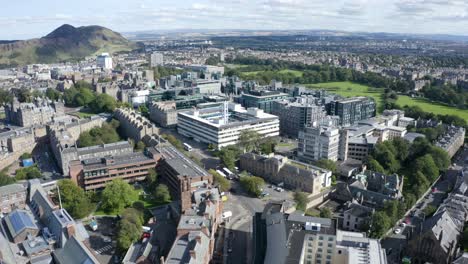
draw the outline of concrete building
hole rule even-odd
[[[184,87],[196,87],[200,94],[205,95],[215,95],[222,94],[221,91],[221,82],[218,80],[211,80],[198,79],[194,80],[184,80]]]
[[[273,105],[272,107],[271,114],[278,116],[280,121],[280,128],[281,134],[289,136],[294,138],[298,137],[299,131],[303,130],[306,126],[310,126],[314,124],[319,124],[326,116],[326,112],[322,106],[315,105],[314,103],[308,101],[306,97],[299,97],[295,102],[291,102],[287,100],[273,101]]]
[[[101,55],[97,56],[96,60],[96,64],[98,68],[105,69],[112,69],[113,67],[113,62],[112,57],[108,54],[110,53],[102,53]]]
[[[243,93],[238,97],[234,97],[234,102],[241,104],[245,108],[255,107],[262,110],[267,113],[272,113],[274,106],[274,102],[282,100],[287,99],[289,95],[285,93],[282,93],[278,91],[263,90],[259,91],[252,90],[247,93]]]
[[[127,154],[111,156],[107,156],[100,158],[95,158],[72,161],[69,167],[71,180],[86,191],[103,189],[107,183],[115,179],[121,179],[129,183],[139,182],[145,180],[149,173],[149,170],[156,168],[156,160],[148,157],[142,153],[131,153]]]
[[[254,263],[263,263],[267,264],[274,263],[280,264],[299,263],[322,263],[345,264],[364,264],[368,263],[383,264],[387,263],[385,251],[381,246],[379,240],[367,238],[364,233],[348,232],[337,229],[335,220],[324,218],[305,216],[299,211],[289,214],[280,211],[275,207],[267,207],[268,211],[256,215],[255,220],[256,225],[254,230],[257,232],[255,245],[262,245],[256,251]]]
[[[330,102],[327,106],[327,113],[330,115],[339,116],[340,120],[340,125],[346,127],[354,124],[359,121],[371,118],[376,116],[376,104],[373,99],[366,97],[354,97],[352,98],[343,99]]]
[[[150,150],[150,156],[158,161],[156,169],[159,175],[161,175],[161,180],[166,183],[174,197],[181,201],[181,212],[184,212],[192,207],[192,192],[203,186],[211,186],[213,179],[212,175],[196,164],[170,144],[166,143],[167,144],[160,144]]]
[[[24,209],[26,205],[27,192],[27,188],[21,184],[9,184],[11,185],[0,186],[0,212],[5,214],[9,213],[13,210],[18,209]]]
[[[29,127],[34,126],[45,125],[51,122],[56,118],[64,115],[64,107],[63,102],[53,102],[43,99],[37,98],[31,103],[19,103],[16,96],[11,104],[5,106],[4,108],[6,116],[6,121],[13,124],[24,127]]]
[[[152,67],[163,66],[164,64],[164,55],[162,53],[158,52],[152,52],[150,56],[150,66]]]
[[[225,70],[224,67],[225,66],[217,66],[207,65],[193,64],[186,67],[186,68],[192,71],[198,72],[202,72],[206,74],[218,74],[223,75]]]
[[[172,127],[177,125],[177,110],[175,101],[168,101],[164,102],[155,102],[150,105],[150,119],[159,125],[163,127]]]
[[[294,190],[301,190],[315,195],[321,192],[322,189],[331,186],[331,180],[332,172],[315,166],[314,166],[289,159],[278,155],[269,157],[251,153],[246,153],[240,156],[240,169],[248,172],[254,175],[264,178],[265,180],[276,184],[283,183],[285,187]]]
[[[299,159],[303,161],[308,162],[316,161],[322,159],[328,159],[333,161],[337,161],[339,157],[339,153],[340,133],[339,129],[333,127],[329,127],[323,126],[313,127],[309,126],[304,128],[303,130],[299,131],[299,135],[297,155]]]
[[[264,113],[262,109],[252,108],[244,109],[239,104],[226,103],[220,104],[215,102],[212,106],[201,109],[196,109],[178,113],[178,124],[177,129],[179,133],[185,136],[193,138],[197,141],[215,145],[219,148],[230,145],[237,144],[241,131],[251,130],[255,131],[263,138],[275,136],[279,136],[279,121],[278,117],[273,115]]]
[[[153,123],[143,116],[135,111],[130,109],[119,108],[114,111],[114,116],[120,123],[120,127],[122,131],[125,136],[132,139],[136,142],[138,142],[154,135],[159,135],[159,130]]]

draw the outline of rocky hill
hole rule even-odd
[[[82,59],[87,56],[94,55],[103,52],[107,52],[112,53],[122,51],[127,51],[137,48],[136,44],[127,40],[121,35],[109,29],[99,26],[74,27],[66,24],[61,26],[46,36],[41,38],[19,41],[0,41],[0,67],[15,66],[36,63],[50,63]]]

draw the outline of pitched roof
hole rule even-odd
[[[73,236],[67,240],[64,247],[54,251],[54,257],[55,261],[59,264],[99,264],[99,262],[87,247]]]
[[[5,220],[8,228],[13,238],[14,238],[24,231],[28,229],[33,229],[38,230],[37,226],[34,222],[32,217],[29,212],[25,210],[20,210],[18,209],[8,214]]]

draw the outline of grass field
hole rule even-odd
[[[399,95],[396,103],[402,107],[406,105],[411,106],[416,105],[420,107],[426,112],[430,112],[435,114],[448,115],[456,115],[468,121],[468,110],[459,109],[454,107],[447,106],[439,103],[429,101],[429,100],[421,98],[413,98],[406,96]]]
[[[358,84],[350,82],[329,82],[331,83],[326,83],[310,84],[306,87],[317,89],[322,89],[341,95],[345,97],[364,96],[371,97],[376,101],[379,112],[381,112],[383,104],[383,99],[382,97],[383,89],[371,88],[365,85]]]
[[[284,70],[276,71],[277,73],[282,74],[290,73],[294,75],[294,77],[301,77],[303,76],[303,72],[301,71],[285,69]],[[248,72],[242,72],[241,74],[247,77],[254,77],[256,74],[264,72],[265,71],[252,71]]]

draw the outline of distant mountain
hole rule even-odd
[[[38,39],[33,39],[21,41],[0,41],[0,66],[12,66],[36,63],[51,63],[63,61],[76,60],[103,52],[107,52],[112,53],[122,51],[127,51],[137,48],[136,44],[128,40],[118,33],[106,28],[99,26],[74,27],[70,25],[66,24],[61,26],[46,36]]]

